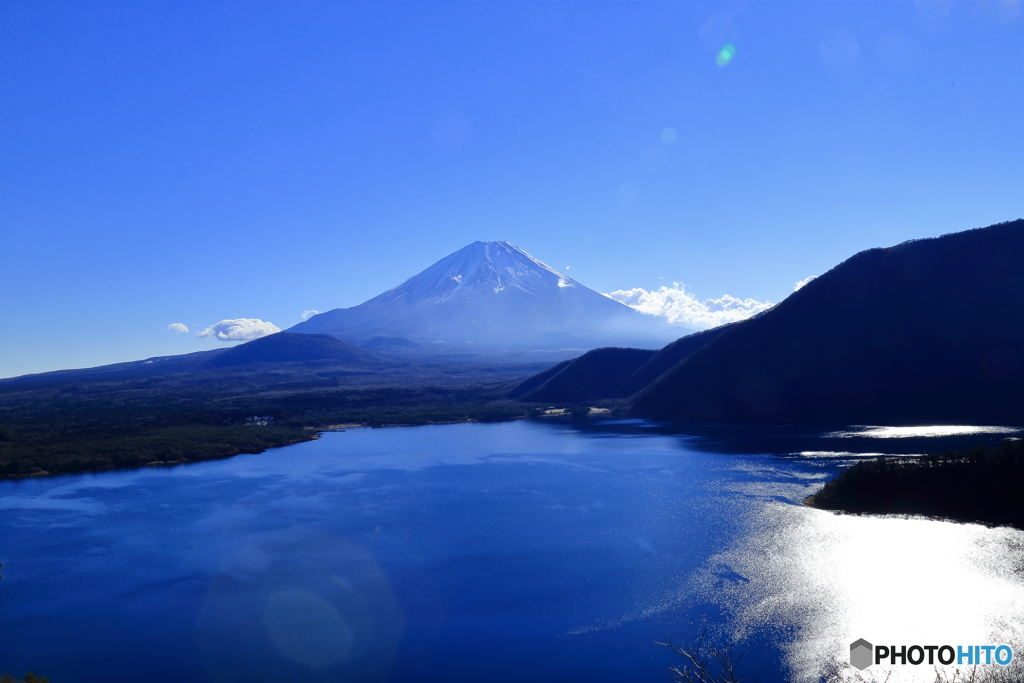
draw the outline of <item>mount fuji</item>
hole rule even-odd
[[[287,330],[291,332],[329,334],[353,343],[377,346],[382,339],[399,341],[406,346],[428,344],[472,345],[476,348],[580,349],[604,346],[634,346],[655,348],[693,331],[644,314],[588,288],[533,257],[508,241],[482,242],[477,241],[453,253],[399,285],[359,305],[318,314]]]

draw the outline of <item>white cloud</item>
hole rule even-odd
[[[794,292],[799,290],[811,281],[818,277],[813,275],[795,283],[794,286]]]
[[[720,298],[701,301],[685,290],[681,283],[673,283],[672,287],[662,286],[657,290],[649,291],[642,288],[615,291],[605,295],[643,313],[665,317],[671,323],[677,323],[698,328],[708,328],[727,323],[745,319],[772,306],[772,302],[762,302],[752,299],[739,299],[726,294]]]
[[[315,315],[318,315],[320,312],[316,310],[304,310],[301,315],[302,320],[305,320]]]
[[[248,341],[282,331],[272,323],[257,319],[243,318],[241,319],[227,319],[219,322],[199,333],[198,337],[214,336],[218,339],[224,341]]]
[[[182,323],[172,323],[167,326],[167,330],[172,330],[181,333],[185,333],[189,332],[188,327]]]

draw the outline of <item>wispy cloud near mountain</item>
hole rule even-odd
[[[242,318],[244,319],[229,319],[223,320],[199,332],[198,337],[208,337],[212,336],[222,341],[248,341],[282,331],[277,326],[270,322],[254,319]]]
[[[817,278],[817,276],[811,275],[804,279],[799,281],[794,284],[794,291],[797,291],[813,280]]]
[[[701,301],[685,290],[684,286],[676,282],[671,287],[662,286],[657,290],[650,291],[640,288],[614,291],[606,295],[643,313],[664,317],[671,323],[678,323],[697,328],[708,328],[745,319],[772,306],[772,302],[762,302],[752,299],[739,299],[727,294],[717,299],[708,299]]]
[[[181,333],[189,332],[188,327],[182,323],[177,323],[177,322],[168,325],[167,329]]]

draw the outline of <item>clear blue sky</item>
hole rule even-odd
[[[259,318],[284,328],[299,322],[302,311],[357,305],[473,240],[508,240],[599,292],[680,282],[701,299],[731,295],[778,302],[807,276],[821,273],[859,250],[1024,217],[1024,7],[1011,0],[891,2],[409,2],[7,2],[0,4],[0,377],[200,350],[223,343],[194,333],[225,318]],[[717,56],[727,43],[736,47],[729,63]],[[190,327],[190,334],[169,331],[175,321]]]

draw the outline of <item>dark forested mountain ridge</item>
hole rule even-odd
[[[246,366],[256,363],[286,363],[320,361],[327,361],[366,364],[379,360],[371,352],[330,335],[318,334],[303,335],[285,332],[279,332],[225,350],[205,362],[204,368],[220,368]]]
[[[571,403],[584,401],[627,397],[643,388],[671,367],[736,323],[684,336],[657,351],[628,348],[603,348],[592,350],[577,358],[565,361],[525,380],[510,393],[508,397],[528,402]]]
[[[108,386],[120,382],[129,382],[147,379],[155,380],[176,377],[210,377],[228,372],[234,374],[266,371],[270,365],[280,365],[282,370],[293,371],[300,365],[320,366],[328,364],[357,368],[373,369],[388,363],[371,352],[329,335],[302,335],[280,332],[224,349],[218,349],[175,356],[166,356],[90,368],[65,370],[0,379],[0,393],[39,389],[74,384],[101,384]]]
[[[544,372],[529,378],[510,392],[509,397],[528,402],[575,403],[606,398],[621,398],[629,395],[629,377],[657,352],[651,350],[627,348],[601,348],[590,351],[578,358],[564,362]]]
[[[0,393],[57,386],[75,383],[106,382],[119,382],[177,374],[196,372],[202,370],[208,360],[225,351],[227,349],[215,349],[180,355],[154,357],[137,361],[131,361],[90,368],[61,370],[0,379]]]
[[[632,409],[639,416],[707,422],[820,423],[927,423],[1024,424],[1024,221],[1018,221],[861,252],[819,277],[764,314],[733,326],[668,370],[639,393]]]
[[[715,328],[694,333],[678,339],[659,350],[653,355],[641,366],[634,371],[630,377],[630,385],[626,395],[630,395],[642,389],[697,350],[709,343],[727,330],[745,321],[730,323]]]
[[[658,347],[689,330],[668,325],[663,319],[645,315],[607,297],[558,272],[508,242],[475,242],[452,254],[394,288],[356,306],[321,313],[289,329],[292,333],[327,333],[358,344],[377,337],[399,337],[419,343],[445,342],[505,347],[556,348],[567,346],[582,348],[619,344]]]

